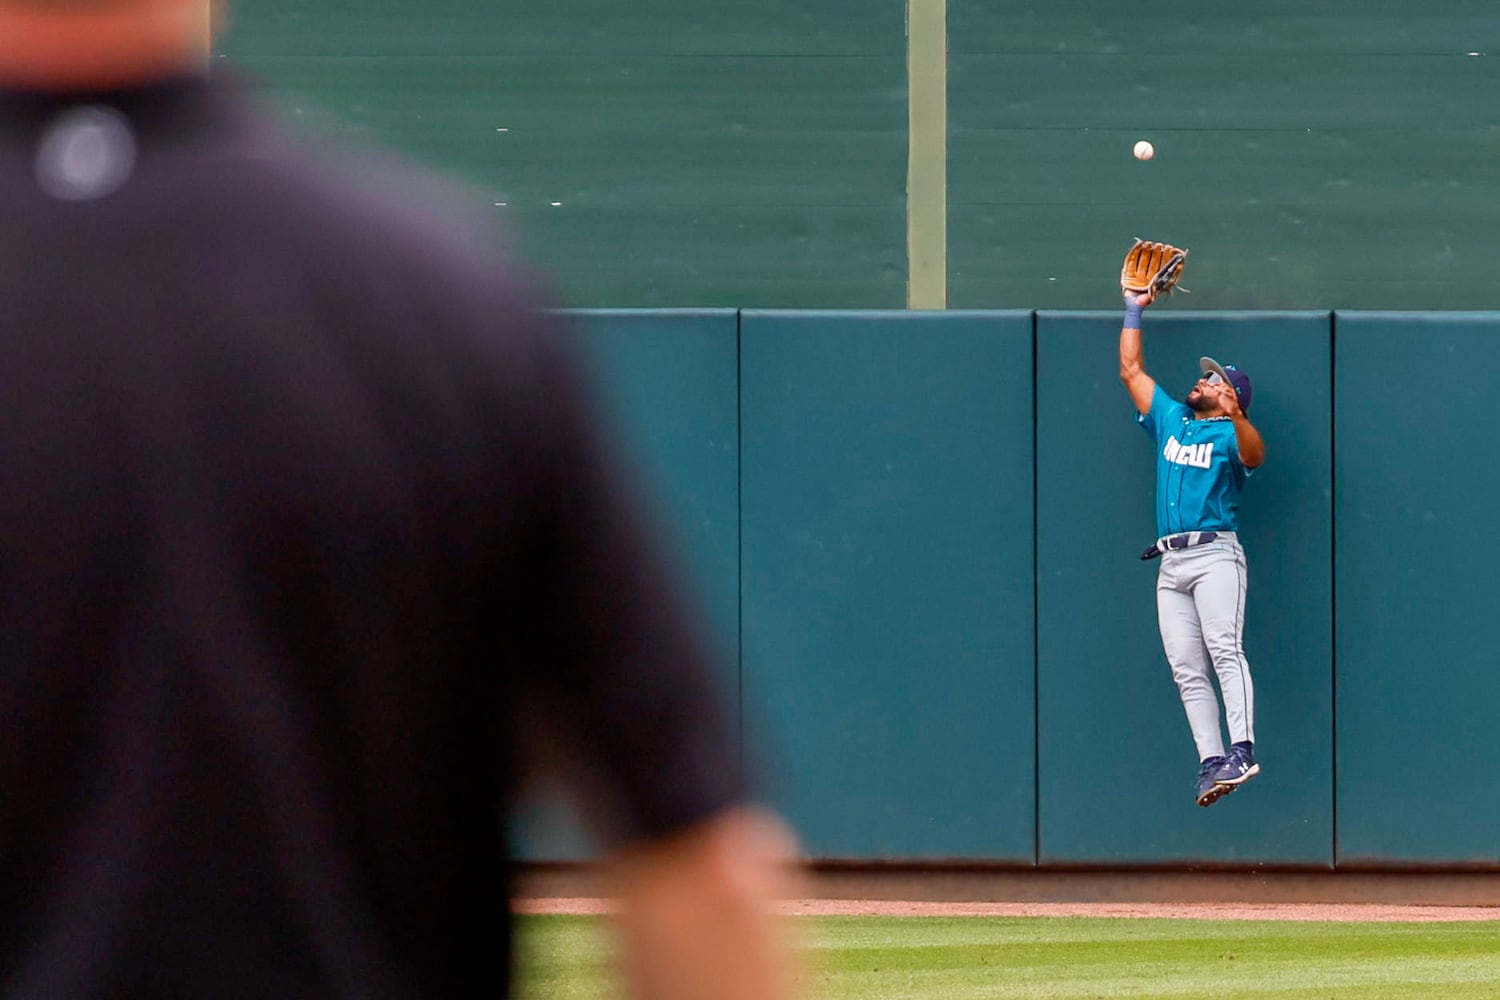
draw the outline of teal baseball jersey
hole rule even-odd
[[[1242,488],[1250,472],[1241,462],[1234,426],[1229,416],[1195,420],[1193,410],[1184,403],[1174,400],[1157,384],[1149,413],[1137,416],[1137,421],[1157,443],[1156,516],[1159,537],[1189,531],[1237,531],[1237,512]]]

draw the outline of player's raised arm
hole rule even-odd
[[[1260,435],[1240,406],[1239,398],[1233,386],[1227,383],[1221,383],[1218,387],[1219,404],[1224,413],[1231,418],[1236,434],[1236,444],[1242,465],[1248,469],[1255,469],[1263,463],[1265,456],[1265,447]]]
[[[1130,394],[1138,413],[1145,414],[1149,412],[1155,389],[1155,382],[1144,370],[1141,334],[1141,318],[1143,309],[1153,301],[1155,293],[1149,292],[1138,295],[1126,292],[1124,296],[1125,306],[1125,315],[1119,342],[1120,377]]]

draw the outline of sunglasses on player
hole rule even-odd
[[[1202,381],[1209,385],[1218,385],[1224,382],[1223,378],[1216,372],[1210,372],[1203,376]]]

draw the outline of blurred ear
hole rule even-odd
[[[206,68],[212,56],[217,0],[0,0],[0,77],[23,85],[64,88],[118,86],[180,73],[185,69]]]

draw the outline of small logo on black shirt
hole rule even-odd
[[[121,188],[133,172],[136,156],[136,143],[132,129],[122,115],[111,109],[100,106],[85,106],[71,109],[57,116],[46,128],[37,151],[36,172],[38,183],[47,194],[59,200],[84,201],[105,197]]]

